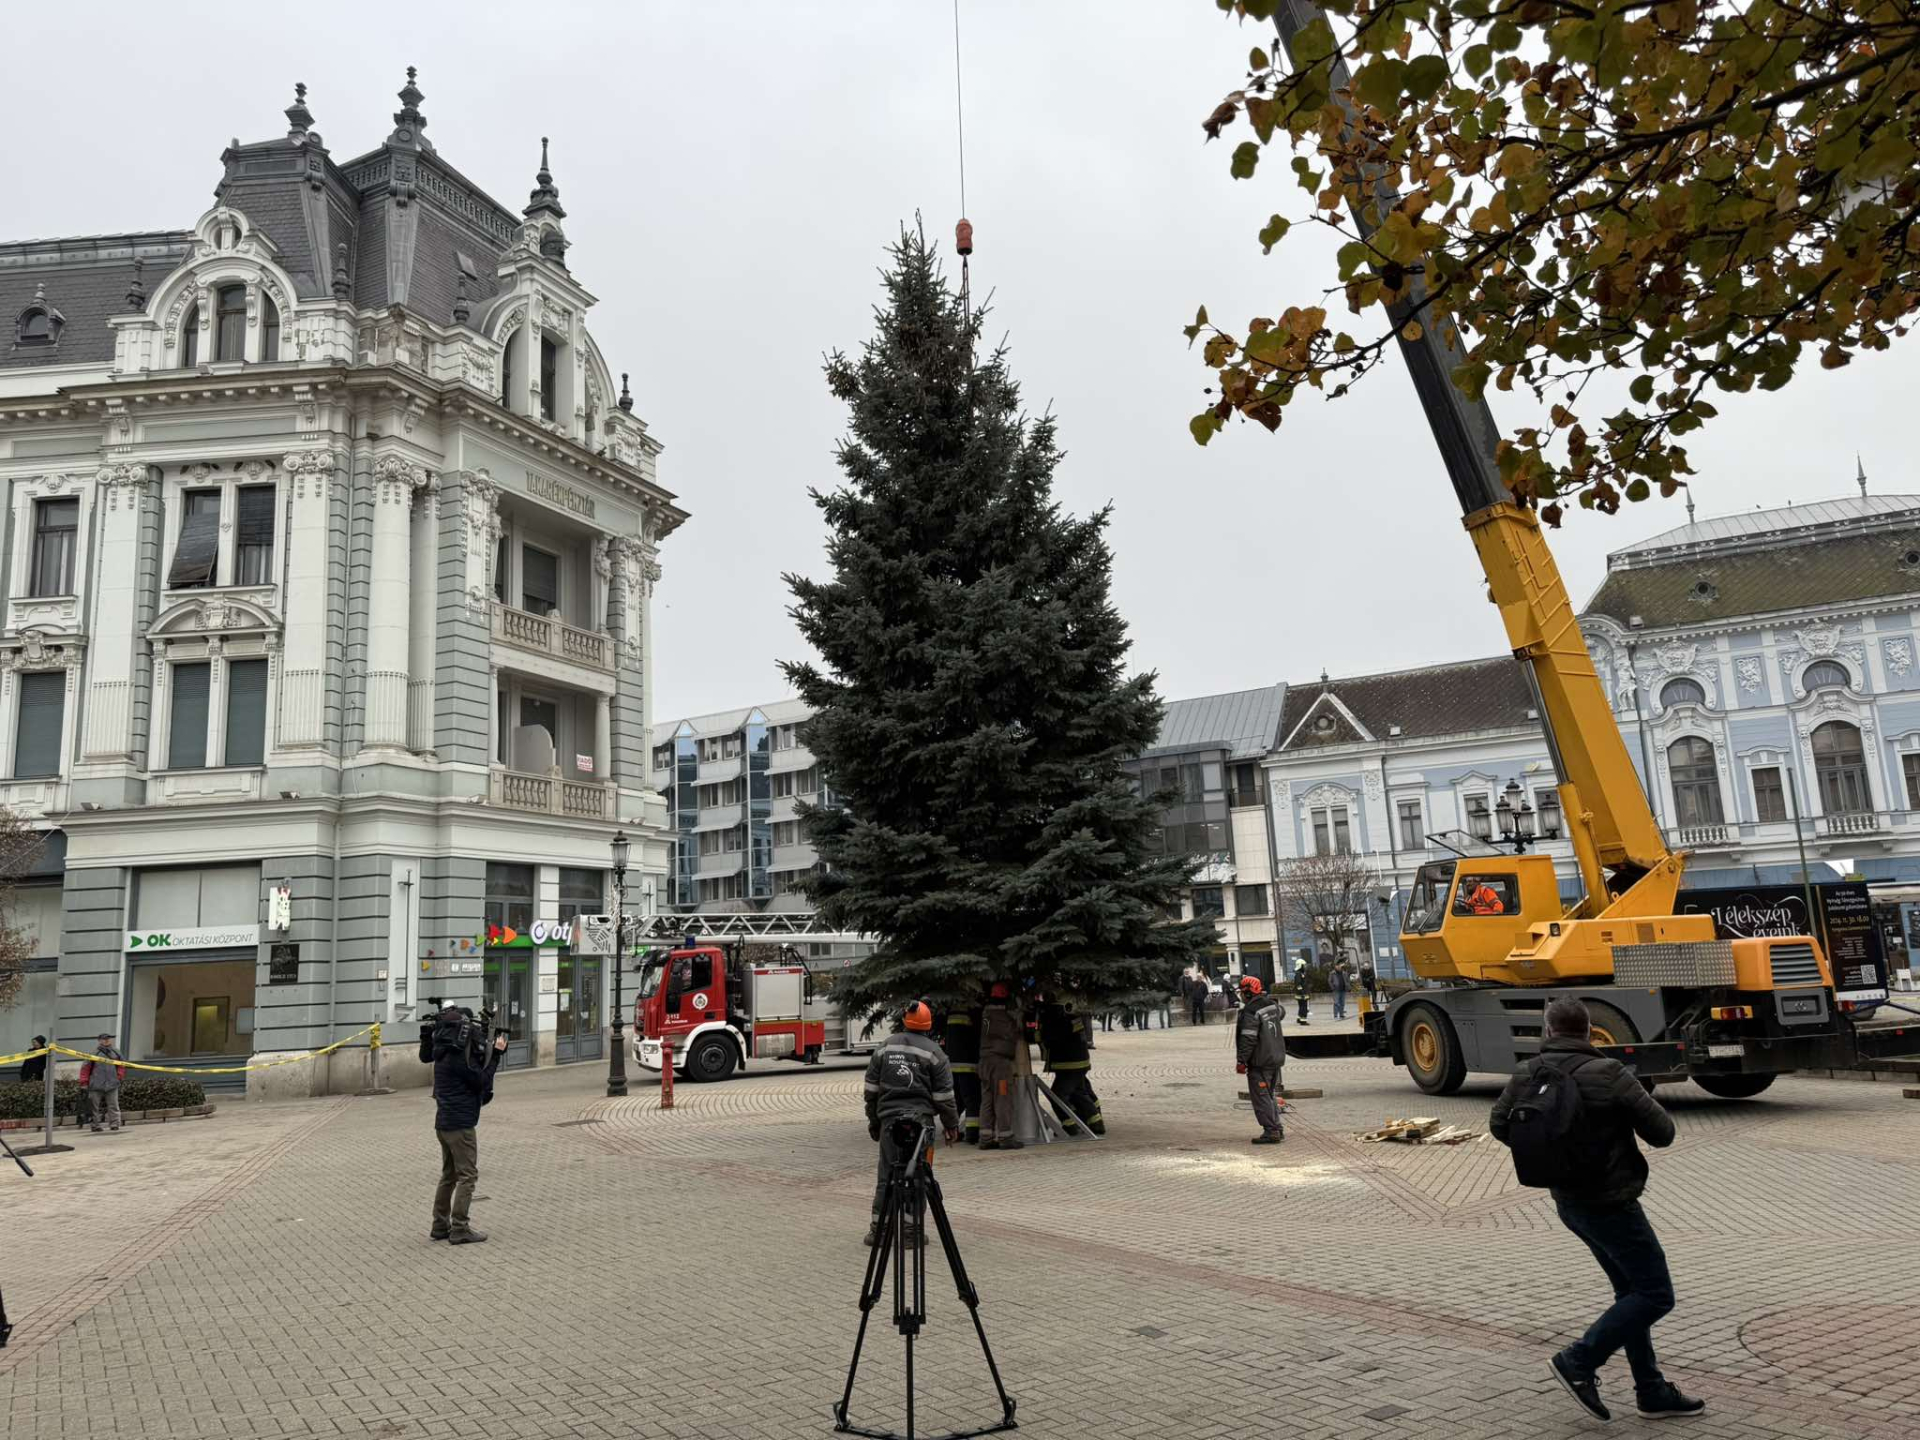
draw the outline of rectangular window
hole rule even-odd
[[[541,414],[548,422],[556,419],[558,347],[552,339],[542,336],[540,343]]]
[[[699,854],[704,856],[717,854],[721,852],[721,831],[706,831],[699,834]]]
[[[735,827],[725,832],[725,850],[730,853],[744,851],[746,847],[746,832],[744,827]]]
[[[1216,886],[1193,887],[1191,894],[1195,918],[1224,918],[1224,897],[1222,887]]]
[[[1920,809],[1920,753],[1902,755],[1902,761],[1909,809]]]
[[[171,589],[214,586],[218,554],[221,492],[217,490],[191,490],[182,493],[182,519],[178,542],[168,574],[167,584]]]
[[[1327,809],[1322,808],[1311,811],[1313,834],[1313,854],[1324,855],[1331,853],[1330,817]]]
[[[173,769],[203,768],[206,764],[211,665],[203,662],[173,665],[168,766]]]
[[[19,706],[15,744],[15,778],[52,777],[60,773],[66,671],[51,672],[28,672],[20,675]]]
[[[1314,809],[1311,813],[1314,838],[1314,854],[1322,855],[1351,853],[1351,841],[1349,813],[1345,806]]]
[[[29,595],[37,597],[74,594],[74,574],[79,502],[77,498],[38,500],[34,506],[34,532]]]
[[[1788,817],[1781,771],[1777,766],[1754,768],[1752,775],[1757,821],[1764,823],[1784,822]],[[1909,778],[1910,790],[1912,782]]]
[[[235,571],[234,583],[239,586],[272,584],[272,563],[274,544],[275,488],[270,485],[242,486],[237,492]]]
[[[1404,799],[1397,802],[1397,817],[1401,849],[1420,850],[1425,848],[1425,841],[1421,801],[1415,799]]]
[[[509,547],[506,537],[502,535],[496,540],[493,573],[493,589],[494,599],[501,604],[506,604],[508,591]]]
[[[522,574],[523,608],[530,613],[543,616],[551,614],[557,609],[559,585],[557,557],[532,546],[522,546]]]
[[[1464,800],[1469,832],[1478,839],[1491,840],[1493,832],[1489,797],[1484,794],[1467,795]]]
[[[1262,916],[1269,913],[1267,886],[1258,884],[1248,885],[1235,885],[1235,902],[1236,914],[1242,916]]]
[[[496,761],[502,765],[506,764],[508,756],[508,734],[510,726],[509,705],[509,694],[505,688],[499,688],[496,693],[497,736],[496,741]]]
[[[1352,848],[1349,826],[1348,812],[1344,807],[1334,810],[1334,837],[1336,853],[1343,854],[1350,853]]]
[[[1229,804],[1237,807],[1256,806],[1264,803],[1264,787],[1262,774],[1259,765],[1254,762],[1241,762],[1232,766],[1232,784],[1229,796]]]
[[[264,763],[268,661],[263,659],[228,662],[227,671],[225,765],[258,765]]]

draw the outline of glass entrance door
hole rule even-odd
[[[532,1036],[534,1021],[533,980],[535,952],[531,950],[489,949],[483,959],[483,976],[487,1000],[495,1009],[495,1026],[507,1029],[509,1045],[501,1060],[502,1068],[530,1065],[532,1061]]]
[[[597,957],[577,957],[563,950],[558,959],[557,1013],[555,1058],[557,1062],[598,1058],[604,1053],[603,1022],[601,1001],[603,978],[602,960]]]

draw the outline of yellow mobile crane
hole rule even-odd
[[[1362,1051],[1392,1057],[1429,1093],[1452,1093],[1470,1071],[1507,1071],[1540,1045],[1544,1007],[1558,995],[1578,995],[1593,1016],[1595,1044],[1611,1047],[1648,1084],[1688,1077],[1715,1095],[1746,1098],[1764,1090],[1778,1074],[1805,1067],[1850,1066],[1864,1053],[1904,1054],[1917,1047],[1911,1031],[1857,1032],[1849,1012],[1854,1004],[1887,998],[1884,990],[1835,995],[1829,961],[1814,936],[1718,941],[1711,916],[1674,914],[1686,856],[1669,850],[1640,785],[1537,517],[1508,492],[1495,462],[1498,429],[1484,402],[1466,400],[1449,378],[1462,359],[1436,323],[1422,323],[1414,340],[1399,341],[1514,653],[1530,679],[1558,782],[1558,794],[1585,894],[1564,905],[1551,857],[1526,853],[1473,855],[1425,864],[1417,873],[1400,940],[1412,969],[1430,984],[1367,1016]],[[1284,46],[1321,13],[1311,0],[1281,0],[1274,19]],[[1321,1053],[1351,1037],[1289,1037],[1293,1053]],[[1427,318],[1418,277],[1395,320]],[[1331,89],[1338,96],[1349,85],[1344,63],[1336,55]],[[1376,186],[1376,213],[1383,216],[1397,197]],[[1354,213],[1363,236],[1374,228],[1368,213]]]

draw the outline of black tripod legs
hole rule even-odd
[[[884,1440],[916,1440],[914,1341],[926,1321],[925,1280],[926,1239],[924,1215],[930,1212],[962,1303],[966,1305],[1002,1407],[1001,1420],[988,1426],[950,1432],[939,1440],[964,1440],[1017,1428],[1014,1399],[1008,1395],[980,1319],[978,1291],[968,1276],[936,1180],[915,1151],[914,1158],[893,1175],[886,1190],[876,1243],[869,1256],[859,1299],[861,1318],[843,1392],[834,1410],[836,1431]],[[850,1420],[850,1403],[870,1317],[885,1288],[890,1261],[893,1269],[894,1324],[905,1342],[906,1426],[904,1433],[859,1426]]]

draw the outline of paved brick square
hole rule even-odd
[[[272,1105],[229,1104],[210,1122],[135,1128],[40,1162],[40,1178],[0,1177],[0,1278],[19,1329],[0,1359],[0,1416],[14,1437],[785,1437],[829,1433],[855,1326],[873,1153],[858,1114],[859,1069],[842,1066],[676,1088],[677,1109],[663,1114],[651,1079],[609,1102],[597,1066],[505,1077],[481,1128],[480,1245],[452,1251],[425,1238],[437,1157],[424,1093]],[[1066,1437],[1566,1437],[1593,1429],[1547,1378],[1544,1360],[1605,1304],[1603,1277],[1491,1141],[1448,1148],[1359,1144],[1354,1134],[1408,1114],[1482,1127],[1496,1081],[1436,1101],[1380,1061],[1294,1062],[1286,1080],[1326,1091],[1293,1107],[1286,1145],[1260,1149],[1231,1064],[1229,1027],[1100,1034],[1094,1069],[1112,1136],[1003,1154],[942,1153],[938,1171],[1025,1434]],[[1688,1432],[1711,1437],[1891,1440],[1920,1432],[1920,1384],[1902,1252],[1920,1190],[1920,1110],[1894,1087],[1787,1079],[1758,1101],[1726,1102],[1675,1086],[1679,1142],[1657,1158],[1647,1203],[1672,1259],[1680,1306],[1655,1334],[1668,1373],[1712,1407]],[[994,1415],[993,1394],[963,1309],[936,1255],[918,1361],[921,1427],[934,1432]],[[854,1418],[898,1424],[902,1346],[882,1313],[870,1333]],[[1602,1377],[1622,1434],[1641,1433],[1622,1363]]]

